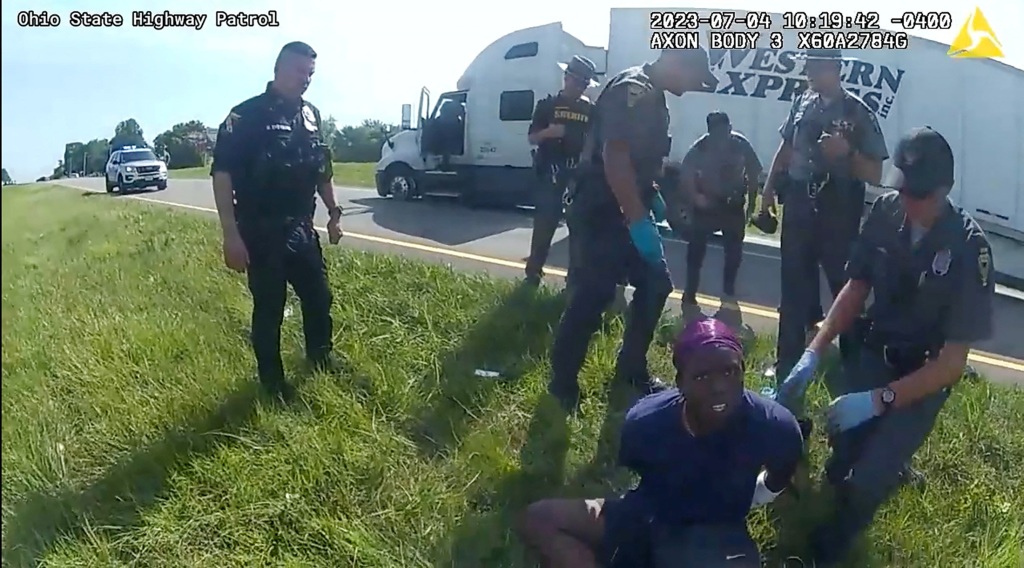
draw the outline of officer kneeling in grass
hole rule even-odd
[[[550,567],[582,568],[594,566],[641,568],[760,566],[759,550],[747,531],[746,518],[750,508],[770,502],[788,485],[802,454],[803,438],[794,416],[782,406],[743,388],[744,362],[742,347],[734,332],[721,321],[709,318],[692,321],[677,338],[673,351],[677,387],[644,397],[629,410],[622,429],[618,462],[641,477],[637,487],[619,499],[547,499],[529,505],[518,528],[523,541]]]
[[[895,153],[893,179],[884,185],[897,190],[876,199],[851,254],[847,270],[850,280],[840,292],[816,337],[780,388],[777,399],[793,411],[800,413],[805,392],[814,375],[820,353],[839,334],[853,329],[861,344],[858,362],[845,362],[843,385],[847,392],[832,402],[827,413],[833,453],[826,464],[826,478],[836,489],[836,506],[831,519],[816,529],[811,538],[816,567],[828,566],[842,560],[854,539],[871,523],[875,513],[900,484],[914,453],[923,445],[952,388],[964,371],[971,344],[992,336],[993,263],[988,239],[968,213],[950,203],[947,198],[954,181],[953,153],[945,139],[931,128],[916,128],[901,140]],[[858,319],[872,290],[875,298],[864,319]]]

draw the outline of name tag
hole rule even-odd
[[[266,129],[273,131],[281,131],[290,132],[292,129],[290,125],[286,124],[270,124],[272,125],[267,125]]]

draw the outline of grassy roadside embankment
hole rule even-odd
[[[346,163],[336,162],[333,164],[334,170],[334,184],[341,186],[375,188],[375,183],[374,179],[376,163]],[[208,179],[210,174],[208,165],[203,167],[176,169],[169,170],[169,178],[174,179]]]
[[[43,558],[51,566],[213,566],[530,567],[508,530],[511,514],[532,499],[547,495],[599,495],[625,486],[630,478],[611,467],[627,393],[605,391],[622,322],[597,338],[581,381],[591,396],[580,417],[565,421],[543,394],[551,329],[559,315],[559,300],[548,292],[525,294],[510,282],[457,273],[443,266],[342,249],[328,250],[338,350],[349,358],[349,372],[303,378],[298,401],[289,407],[272,406],[255,397],[247,335],[250,305],[243,279],[224,270],[213,219],[49,186],[27,186],[3,190],[3,565],[28,566]],[[903,491],[883,512],[851,566],[965,566],[1016,568],[1021,562],[1024,443],[1024,392],[973,381],[960,385],[917,465],[930,475],[926,492]],[[798,500],[783,496],[773,512],[753,512],[750,524],[763,546],[782,540],[776,555],[792,551],[823,498],[806,486]],[[282,337],[286,362],[300,377],[301,335],[297,303],[291,299]],[[770,356],[769,337],[751,344],[752,370]],[[654,370],[666,374],[671,368],[663,345],[652,348]],[[820,420],[825,391],[817,386],[811,392],[814,416]],[[824,455],[824,441],[816,434],[811,458],[817,469]],[[476,368],[500,371],[504,380],[476,378]]]

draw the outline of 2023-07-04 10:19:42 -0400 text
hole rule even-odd
[[[73,11],[67,15],[67,23],[72,27],[120,27],[127,24],[133,27],[145,27],[159,30],[167,28],[189,28],[197,30],[203,29],[209,20],[209,14],[197,13],[179,13],[168,11],[135,10],[131,12],[127,18],[122,14],[107,11],[101,12]],[[277,10],[255,13],[215,11],[213,22],[216,27],[276,27],[280,25]],[[17,24],[22,27],[58,27],[65,20],[56,12],[26,10],[17,13]]]
[[[909,45],[909,36],[904,32],[883,30],[863,31],[806,31],[796,31],[796,45],[787,45],[783,34],[777,31],[768,33],[768,46],[772,49],[795,48],[799,50],[818,49],[837,49],[846,50],[869,49],[885,49],[889,50],[906,49]],[[698,47],[706,47],[710,49],[753,49],[761,45],[762,36],[766,32],[754,31],[706,31],[652,30],[649,47],[654,50],[667,49],[694,49]]]

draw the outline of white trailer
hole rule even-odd
[[[530,205],[531,148],[525,136],[534,102],[560,88],[561,72],[555,64],[579,53],[591,58],[605,77],[658,56],[651,46],[651,13],[660,10],[624,8],[611,10],[608,49],[586,46],[556,23],[511,32],[484,49],[469,66],[454,91],[443,93],[431,111],[428,90],[421,91],[418,127],[398,134],[385,144],[377,170],[378,193],[411,197],[425,193],[454,193],[473,201],[481,200]],[[857,93],[876,113],[891,151],[900,134],[915,126],[930,125],[947,137],[956,155],[956,184],[950,197],[976,217],[992,238],[999,271],[1024,278],[1024,72],[994,60],[950,58],[947,45],[911,35],[906,50],[848,50],[844,54],[857,60],[843,64],[844,86]],[[764,164],[769,163],[779,142],[778,128],[790,108],[792,97],[806,86],[795,31],[783,29],[783,14],[762,14],[757,20],[771,25],[748,31],[744,24],[733,24],[734,30],[759,32],[754,48],[709,50],[712,66],[721,83],[715,93],[670,97],[673,145],[670,158],[681,159],[690,143],[705,131],[705,114],[717,109],[729,113],[735,128],[749,137]],[[462,154],[451,156],[446,165],[424,137],[435,125],[442,104],[465,103]],[[782,49],[771,48],[772,33],[782,33]],[[697,30],[705,46],[710,29],[703,25]],[[709,18],[713,10],[680,8]],[[747,12],[735,11],[738,20]]]

